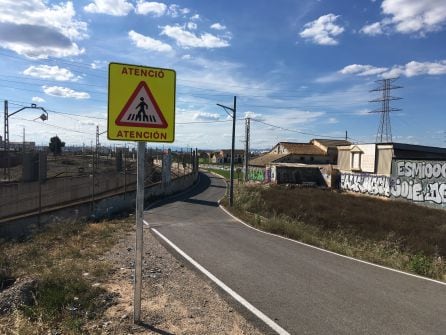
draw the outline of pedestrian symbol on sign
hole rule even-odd
[[[141,114],[142,116],[144,121],[148,120],[147,114],[145,113],[145,109],[149,107],[148,106],[144,101],[144,97],[140,97],[141,102],[138,104],[137,108],[139,108],[138,114],[137,115],[136,120],[139,121],[141,120]],[[129,116],[130,118],[130,115]]]
[[[167,128],[168,125],[151,91],[145,81],[141,81],[138,85],[118,116],[115,123],[120,126],[146,127],[149,128]]]

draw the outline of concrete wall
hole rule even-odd
[[[321,170],[317,167],[307,167],[301,166],[297,167],[285,166],[281,166],[277,165],[279,166],[275,166],[275,177],[272,181],[278,184],[297,184],[314,183],[314,185],[322,186],[326,186],[326,183],[322,175]]]
[[[76,202],[91,201],[125,191],[131,191],[135,189],[136,185],[136,174],[112,172],[106,173],[96,173],[94,176],[90,175],[49,179],[45,180],[41,184],[37,181],[33,182],[4,184],[0,186],[0,222],[5,220],[10,217],[27,214],[38,211],[40,201],[40,209],[44,210],[62,206]],[[172,159],[170,150],[163,155],[163,160],[155,160],[155,165],[162,163],[162,171],[164,184],[169,185],[173,176],[183,175],[188,171],[192,172],[196,171],[190,162],[181,167],[172,165]],[[150,164],[145,164],[145,187],[149,186],[154,181],[160,180],[151,163],[152,159],[149,154],[148,158]],[[146,177],[151,175],[155,180]]]
[[[95,175],[93,189],[93,178],[88,176],[80,177],[60,178],[45,180],[40,186],[38,181],[26,183],[15,183],[4,185],[0,188],[0,219],[25,213],[32,211],[37,210],[39,206],[39,186],[41,189],[41,204],[42,208],[62,205],[68,203],[88,198],[96,197],[107,192],[120,191],[124,190],[124,175],[115,173]],[[126,175],[126,183],[131,189],[136,181],[136,175]]]
[[[446,161],[402,160],[393,160],[392,165],[392,183],[390,192],[392,198],[406,200],[433,207],[438,207],[446,209]]]
[[[43,213],[40,218],[36,215],[19,219],[8,221],[0,224],[0,237],[16,238],[27,235],[39,226],[56,221],[69,219],[76,220],[90,218],[100,219],[112,217],[119,215],[126,215],[135,210],[136,192],[133,190],[125,194],[123,193],[101,199],[96,200],[94,204],[88,201],[83,203],[78,204]],[[159,182],[145,188],[144,199],[145,197],[145,206],[147,206],[158,198],[161,198],[184,190],[192,186],[197,179],[198,175],[196,171],[189,174],[171,180],[170,184]]]
[[[343,190],[376,196],[380,196],[397,200],[404,200],[431,207],[446,209],[446,161],[418,160],[392,160],[392,172],[390,176],[371,174],[349,173],[341,172],[340,188]]]
[[[248,174],[249,180],[259,182],[266,182],[268,178],[267,177],[265,168],[255,167],[250,166],[248,172]]]

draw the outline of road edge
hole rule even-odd
[[[445,286],[446,286],[446,282],[444,282],[430,278],[395,269],[381,265],[344,255],[328,250],[318,247],[296,240],[295,240],[279,235],[264,231],[254,227],[246,223],[242,220],[231,213],[224,207],[219,203],[219,208],[235,220],[251,229],[255,230],[261,233],[277,237],[283,239],[314,249],[334,255],[354,261],[369,265],[375,267],[387,270],[401,274],[420,279],[428,281]]]
[[[265,314],[259,310],[245,299],[210,272],[200,264],[182,250],[166,237],[155,228],[150,228],[154,233],[166,243],[182,257],[200,272],[204,275],[227,294],[249,311],[251,313],[279,335],[290,335],[290,333],[285,330]],[[143,221],[148,224],[145,220]]]
[[[446,282],[441,281],[426,277],[395,269],[367,261],[344,255],[328,250],[305,243],[297,240],[291,239],[286,237],[261,230],[250,225],[245,222],[230,212],[225,207],[221,205],[221,201],[223,198],[218,200],[220,209],[237,221],[242,224],[249,228],[257,231],[261,233],[273,236],[293,242],[314,249],[344,258],[372,266],[401,274],[420,279],[446,286]],[[224,177],[216,173],[210,172],[212,174],[221,178],[228,184]]]

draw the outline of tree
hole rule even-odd
[[[54,156],[59,155],[61,155],[62,151],[62,149],[65,145],[65,142],[62,142],[58,136],[57,135],[54,137],[50,138],[49,149],[53,154]]]

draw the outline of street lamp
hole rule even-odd
[[[234,156],[235,136],[236,114],[236,96],[234,96],[233,107],[223,106],[225,105],[217,104],[217,105],[223,108],[228,115],[233,118],[232,139],[231,153],[230,172],[230,185],[229,200],[229,204],[232,208],[233,204],[233,195],[234,173]],[[228,110],[232,112],[232,116],[228,111]]]
[[[43,113],[38,117],[43,121],[48,120],[48,112],[42,107],[40,107],[33,103],[31,106],[25,106],[10,114],[8,110],[8,102],[6,99],[4,102],[4,150],[7,155],[7,167],[4,168],[4,178],[8,177],[8,181],[10,180],[10,176],[9,147],[9,118],[14,115],[26,109],[40,109]]]

